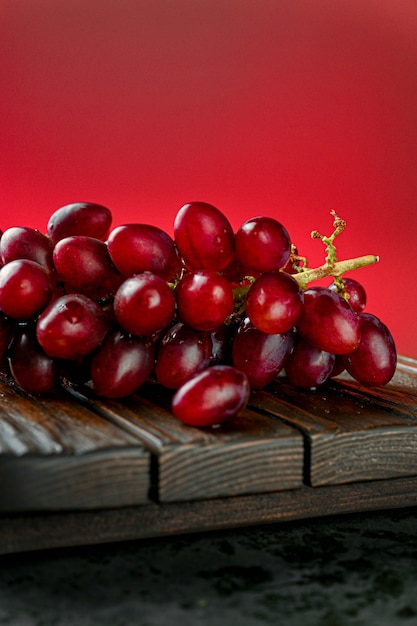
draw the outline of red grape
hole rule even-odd
[[[80,235],[76,235],[59,240],[54,249],[53,258],[56,269],[65,284],[66,288],[94,298],[103,298],[116,291],[122,280],[111,261],[106,244],[98,239]]]
[[[274,380],[285,364],[291,352],[294,342],[294,334],[292,329],[282,334],[266,334],[254,327],[248,318],[241,323],[234,336],[232,350],[232,364],[247,375],[251,388],[262,388]]]
[[[343,278],[344,289],[348,297],[348,302],[353,310],[357,313],[361,313],[365,309],[367,296],[364,287],[360,283],[353,279],[349,278]],[[328,288],[333,291],[337,291],[337,288],[334,282]]]
[[[26,259],[37,262],[50,272],[54,269],[52,257],[53,253],[53,244],[50,239],[39,231],[29,227],[11,227],[4,232],[0,240],[0,255],[2,263],[5,264],[14,260]]]
[[[329,353],[314,347],[305,340],[301,338],[299,338],[285,366],[285,373],[290,383],[294,386],[304,388],[314,388],[323,384],[328,379],[332,372],[335,362],[335,355]]]
[[[194,329],[201,330],[213,330],[225,322],[226,318],[234,311],[234,300],[232,287],[228,280],[215,271],[205,270],[186,273],[176,288],[175,293],[178,309],[179,318]]]
[[[326,288],[316,286],[308,288],[304,293],[304,304],[302,312],[296,323],[297,328],[301,335],[317,348],[335,354],[347,354],[353,351],[359,344],[361,333],[359,320],[357,315],[350,306],[347,301],[338,294]]]
[[[16,383],[27,393],[38,394],[46,393],[52,390],[58,381],[58,368],[57,361],[46,354],[37,341],[34,329],[24,328],[15,337],[11,345],[9,356],[10,371]]]
[[[98,395],[109,398],[119,398],[131,395],[137,391],[146,381],[150,375],[154,364],[154,344],[150,339],[128,336],[119,331],[114,331],[107,336],[97,352],[92,356],[90,368],[92,384],[93,388]]]
[[[291,250],[291,241],[288,232],[282,224],[273,218],[260,216],[249,219],[241,225],[236,234],[236,257],[245,267],[250,267],[259,272],[266,272],[283,268],[286,264],[289,258]]]
[[[374,315],[369,313],[360,313],[359,317],[361,332],[361,338],[359,346],[350,354],[345,356],[344,360],[346,369],[350,375],[363,385],[368,386],[381,386],[387,384],[391,379],[395,372],[397,360],[396,347],[392,336],[386,325]]]
[[[202,427],[218,424],[233,417],[246,406],[250,391],[249,381],[244,373],[234,367],[226,365],[217,365],[206,369],[193,377],[177,390],[172,400],[172,412],[179,420],[188,425]]]
[[[174,238],[180,254],[189,268],[196,270],[205,269],[219,271],[225,268],[231,261],[234,255],[234,234],[231,224],[223,213],[215,207],[207,203],[201,202],[190,202],[179,209],[174,221]]]
[[[86,202],[76,202],[61,207],[54,212],[50,217],[47,226],[47,231],[50,238],[54,244],[64,238],[75,235],[82,235],[96,238],[105,241],[111,225],[112,217],[110,210],[102,205]]]
[[[140,336],[149,336],[162,330],[169,325],[173,317],[175,309],[175,298],[170,288],[163,279],[150,272],[146,271],[133,277],[126,279],[120,286],[115,295],[113,307],[116,320],[125,331]]]
[[[248,292],[246,304],[246,312],[253,325],[264,333],[271,334],[284,333],[294,326],[301,313],[303,305],[303,294],[297,282],[290,274],[279,271],[271,271],[263,274],[253,283]]]
[[[48,304],[52,295],[52,289],[49,274],[41,265],[33,261],[26,259],[10,261],[0,269],[0,309],[9,317],[20,320],[29,320],[41,312]]]
[[[179,321],[166,332],[158,348],[155,370],[155,374],[159,382],[164,386],[171,389],[176,389],[195,374],[210,365],[212,361],[213,346],[210,333],[194,330]]]
[[[173,239],[164,231],[158,227],[147,224],[132,223],[119,226],[112,230],[107,241],[110,256],[114,264],[121,274],[127,277],[146,271],[154,273],[167,280],[171,279],[179,269],[179,261]]]
[[[55,300],[43,311],[38,320],[36,331],[38,340],[47,355],[61,359],[78,360],[93,352],[102,342],[108,330],[107,315],[96,302],[81,294],[67,294]]]

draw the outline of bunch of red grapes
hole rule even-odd
[[[60,384],[86,385],[103,398],[122,398],[137,392],[145,382],[154,381],[172,390],[172,414],[188,425],[205,426],[216,424],[237,414],[247,403],[251,389],[261,389],[283,374],[295,387],[312,389],[345,370],[364,386],[381,386],[390,381],[396,369],[396,348],[390,331],[375,315],[365,312],[366,294],[361,284],[350,278],[333,281],[328,287],[308,286],[303,281],[304,273],[285,226],[271,217],[255,217],[244,222],[235,233],[225,214],[206,202],[191,202],[182,206],[174,218],[173,237],[156,226],[136,222],[112,227],[112,215],[108,208],[93,203],[75,203],[61,207],[50,216],[46,234],[30,227],[12,227],[3,232],[0,239],[0,356],[3,375],[12,379],[25,393],[46,394]]]

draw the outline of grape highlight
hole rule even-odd
[[[332,211],[334,231],[326,237],[313,230],[311,236],[325,244],[325,261],[319,268],[309,268],[284,226],[272,217],[257,216],[247,220],[234,232],[227,216],[207,202],[188,202],[179,209],[173,220],[173,237],[155,225],[139,223],[122,224],[112,228],[113,214],[100,204],[77,202],[61,207],[51,214],[44,231],[18,226],[0,232],[0,365],[2,377],[32,395],[47,394],[59,385],[86,386],[101,398],[123,398],[138,392],[147,381],[162,385],[172,392],[172,416],[193,427],[209,427],[233,418],[247,405],[251,389],[260,389],[285,376],[289,383],[300,389],[315,389],[344,372],[363,386],[385,386],[395,374],[397,358],[395,343],[387,326],[367,309],[366,292],[360,282],[344,274],[379,262],[375,254],[338,261],[335,241],[347,224]],[[311,284],[327,276],[330,282],[326,287]]]

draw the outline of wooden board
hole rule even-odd
[[[31,398],[6,382],[0,382],[0,553],[183,533],[346,512],[417,505],[417,361],[401,357],[394,379],[385,388],[365,389],[345,375],[315,391],[293,390],[282,377],[267,389],[252,393],[247,409],[229,423],[214,429],[197,429],[181,425],[169,411],[170,392],[149,384],[138,395],[122,401],[101,401],[85,392],[59,392],[47,398]]]
[[[302,393],[288,384],[285,379],[280,379],[267,389],[252,395],[251,405],[267,411],[302,431],[305,435],[308,464],[305,478],[309,485],[316,486],[417,475],[417,371],[404,361],[400,361],[394,380],[385,388],[365,389],[346,376],[327,384],[323,388]]]
[[[182,425],[166,408],[155,403],[164,399],[164,390],[154,386],[148,391],[155,401],[141,395],[121,401],[92,400],[86,394],[65,392],[46,398],[29,398],[4,382],[0,387],[0,477],[0,511],[80,509],[111,507],[144,503],[149,498],[163,502],[201,499],[300,488],[303,483],[304,447],[302,433],[284,423],[248,410],[242,411],[238,418],[218,428],[198,429]]]
[[[359,512],[417,506],[417,477],[341,485],[315,488],[304,486],[300,489],[273,493],[175,503],[160,504],[153,502],[137,506],[98,510],[23,514],[0,514],[0,555],[36,550],[123,541],[235,528],[253,525],[263,525],[300,519]]]
[[[78,403],[72,402],[57,394],[47,398],[35,398],[21,393],[13,386],[3,382],[0,385],[0,512],[58,509],[71,509],[132,505],[147,501],[150,485],[150,453],[134,435],[120,429],[86,409]]]
[[[246,409],[235,419],[216,428],[198,429],[184,425],[173,417],[167,408],[169,393],[159,388],[144,388],[141,395],[119,402],[94,401],[92,408],[104,417],[136,434],[155,456],[155,474],[157,478],[154,496],[160,502],[182,501],[233,496],[300,488],[303,481],[304,448],[302,434],[296,429],[262,414]]]

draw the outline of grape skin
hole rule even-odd
[[[235,239],[232,227],[225,215],[214,206],[204,202],[190,202],[181,207],[177,213],[174,222],[174,238],[180,254],[187,266],[191,269],[197,270],[204,269],[219,271],[223,270],[231,261],[234,255],[234,245]]]
[[[285,372],[289,381],[293,386],[303,388],[314,389],[318,386],[323,385],[332,373],[335,362],[335,355],[323,350],[314,347],[302,338],[298,338],[294,349],[285,366]]]
[[[346,301],[338,294],[326,288],[315,286],[307,289],[304,293],[304,304],[303,309],[296,323],[299,333],[312,345],[317,348],[333,354],[350,354],[359,344],[361,335],[359,319],[357,315]]]
[[[202,270],[194,272],[186,272],[176,289],[175,293],[178,309],[179,318],[193,328],[197,330],[209,331],[214,330],[225,322],[228,316],[233,312],[234,304],[233,292],[230,282],[215,271]]]
[[[9,354],[9,365],[12,376],[19,387],[28,393],[35,394],[44,394],[52,390],[55,386],[58,380],[58,364],[57,360],[48,356],[43,350],[36,339],[36,335],[33,328],[25,328],[15,337],[12,343]]]
[[[397,360],[397,356],[395,344],[392,336],[386,325],[374,315],[369,313],[361,313],[359,316],[361,331],[361,340],[359,345],[356,350],[344,358],[344,362],[347,372],[360,383],[366,386],[382,386],[387,384],[392,378],[395,372]]]
[[[297,282],[291,275],[278,271],[271,271],[263,274],[253,283],[248,292],[246,303],[246,312],[253,325],[264,333],[271,334],[285,333],[295,325],[303,309],[303,295]]]
[[[37,230],[29,227],[12,227],[4,231],[0,239],[0,257],[3,264],[6,264],[14,260],[26,259],[37,262],[49,272],[54,272],[53,255],[53,243],[48,237]]]
[[[249,381],[243,372],[231,366],[223,365],[217,365],[206,369],[197,374],[178,389],[175,394],[172,401],[172,410],[174,415],[185,424],[192,426],[205,427],[218,424],[233,417],[244,408],[248,400],[250,391]]]
[[[108,330],[107,316],[97,303],[82,294],[66,294],[52,302],[42,313],[37,320],[36,331],[38,341],[48,356],[63,359],[75,360],[81,359],[94,351],[102,342]]]
[[[213,345],[210,333],[196,330],[189,327],[182,322],[178,322],[167,331],[159,345],[155,370],[156,379],[164,386],[170,389],[177,389],[195,374],[211,364],[213,355]]]
[[[363,286],[357,281],[353,279],[349,278],[343,278],[343,287],[346,294],[348,298],[348,302],[352,309],[357,313],[360,313],[365,310],[367,297],[366,292]],[[334,282],[328,286],[331,291],[337,291],[337,287]]]
[[[52,295],[52,288],[48,272],[39,264],[33,261],[26,259],[18,259],[5,264],[0,270],[0,308],[6,315],[14,319],[21,320],[29,320],[33,318],[43,310],[48,304]]]
[[[234,336],[232,347],[232,364],[247,375],[251,388],[256,389],[263,388],[274,380],[285,366],[294,344],[294,334],[292,329],[280,334],[266,334],[259,330],[247,318],[241,322]]]
[[[174,314],[175,306],[175,297],[166,282],[154,274],[147,271],[132,277],[124,281],[115,294],[113,307],[116,320],[125,331],[140,336],[149,336],[162,330],[168,326]]]
[[[114,293],[121,283],[122,279],[112,263],[108,251],[107,245],[98,239],[80,235],[62,238],[56,245],[53,252],[53,261],[60,278],[64,283],[67,290],[73,290],[93,298],[106,297],[107,294]]]
[[[179,269],[179,261],[173,239],[163,230],[155,226],[147,224],[132,223],[119,226],[112,230],[107,241],[108,248],[111,259],[118,271],[125,277],[144,272],[149,271],[167,280],[171,279]]]
[[[108,208],[98,204],[86,202],[77,202],[62,206],[58,209],[50,216],[47,226],[47,231],[50,239],[54,245],[61,239],[75,235],[81,235],[93,237],[103,241],[106,239],[112,222],[112,216],[111,212]]]
[[[92,356],[90,368],[92,384],[93,388],[98,395],[108,398],[120,398],[129,396],[136,392],[149,377],[154,365],[154,345],[151,340],[137,337],[127,336],[117,329],[108,335],[96,353]]]
[[[282,224],[273,218],[259,216],[250,219],[246,221],[241,225],[236,234],[236,258],[245,266],[251,268],[257,272],[265,272],[282,269],[288,261],[291,249],[291,241],[288,232]]]

